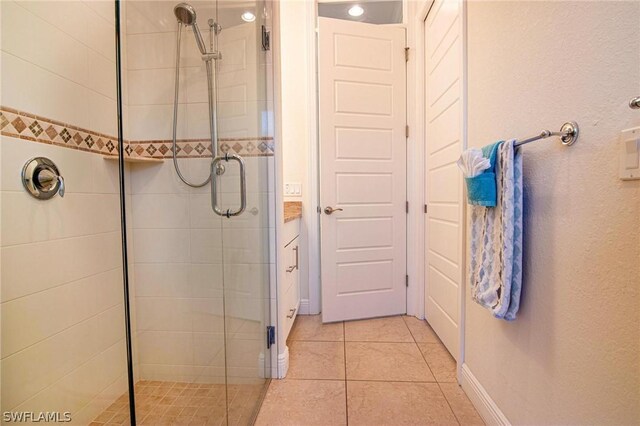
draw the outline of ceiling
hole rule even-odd
[[[402,0],[372,0],[348,1],[320,0],[318,6],[318,15],[324,17],[376,24],[389,24],[402,22]],[[348,14],[348,10],[355,5],[360,5],[364,10],[364,15],[357,17],[353,17]]]

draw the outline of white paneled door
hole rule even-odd
[[[375,25],[325,18],[319,18],[319,105],[320,153],[322,313],[324,322],[358,319],[406,313],[406,135],[406,92],[405,29],[400,27]]]
[[[425,21],[425,48],[426,118],[426,199],[428,207],[426,218],[426,262],[425,311],[427,320],[456,360],[459,352],[460,287],[462,278],[462,188],[461,175],[455,163],[463,149],[462,126],[463,115],[462,98],[462,19],[461,0],[436,0]]]

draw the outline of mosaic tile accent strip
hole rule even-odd
[[[117,155],[118,138],[75,126],[52,119],[34,115],[8,107],[0,106],[0,134],[30,141],[55,145],[68,148],[105,155]],[[233,153],[247,157],[260,156],[274,156],[274,141],[272,137],[222,138],[218,141],[217,156],[226,153]],[[172,158],[172,140],[129,141],[124,140],[124,153],[131,158]],[[184,139],[177,142],[178,158],[209,158],[213,156],[210,139]]]
[[[260,156],[274,156],[274,142],[272,137],[258,137],[256,138],[220,138],[217,155],[222,155],[226,153],[233,153],[247,157]],[[172,140],[150,140],[148,141],[133,141],[129,142],[131,147],[131,157],[172,158]],[[193,158],[212,157],[213,153],[210,140],[206,139],[186,139],[177,141],[178,158]]]
[[[105,155],[117,155],[117,138],[47,118],[16,110],[8,107],[0,106],[0,134],[24,140],[60,146],[73,149]]]

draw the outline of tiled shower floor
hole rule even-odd
[[[140,381],[135,385],[137,423],[147,425],[226,425],[225,392],[225,386],[221,384],[207,384],[153,381]],[[245,385],[229,385],[227,390],[229,402],[229,425],[249,425],[259,402],[264,384],[247,384]],[[128,394],[126,393],[121,396],[101,414],[95,418],[91,425],[130,425],[129,413]]]

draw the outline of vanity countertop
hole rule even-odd
[[[285,201],[284,204],[284,222],[286,223],[291,221],[302,217],[302,202],[296,201]]]

